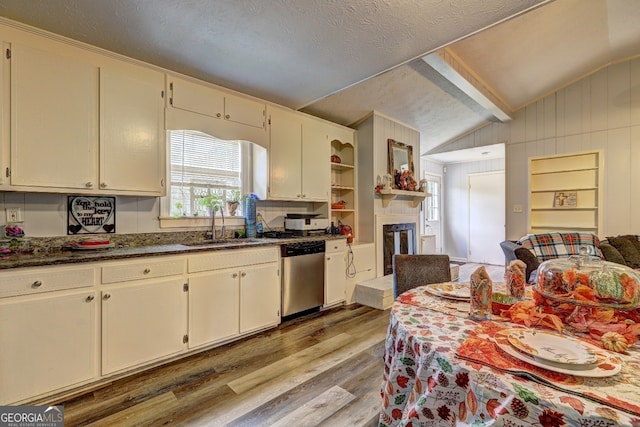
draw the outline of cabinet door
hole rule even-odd
[[[240,273],[240,333],[247,332],[268,326],[277,325],[280,321],[280,285],[278,265],[276,262],[271,264],[266,264],[243,269]]]
[[[44,296],[7,298],[0,301],[0,393],[0,404],[12,403],[58,389],[91,380],[96,376],[96,310],[95,291],[81,291],[57,296],[55,292]]]
[[[239,335],[239,274],[237,270],[221,270],[189,278],[189,347],[191,348]]]
[[[107,374],[162,358],[182,351],[186,348],[183,340],[187,330],[187,305],[186,294],[183,290],[183,280],[179,278],[111,289],[102,291],[102,375]]]
[[[91,188],[96,187],[98,159],[98,68],[92,65],[61,54],[38,50],[24,45],[14,44],[11,49],[11,185],[17,185],[58,188]]]
[[[248,99],[228,94],[225,94],[225,119],[258,128],[264,128],[265,116],[265,104]]]
[[[311,119],[308,119],[303,122],[301,164],[302,162],[302,198],[308,200],[323,201],[327,202],[329,198],[330,180],[330,145],[327,136],[326,128],[323,124]]]
[[[124,64],[111,68],[101,69],[100,80],[100,103],[101,109],[100,138],[100,188],[106,190],[123,190],[143,194],[162,195],[164,190],[165,152],[163,89],[164,85],[164,75],[159,72],[136,66]]]
[[[201,85],[175,77],[171,77],[169,82],[170,90],[170,103],[173,107],[201,114],[208,116],[222,119],[224,111],[224,93],[207,86]]]
[[[327,306],[338,303],[345,300],[346,278],[346,270],[345,256],[344,252],[334,252],[325,254],[325,306]]]
[[[302,122],[300,117],[292,112],[276,108],[270,108],[270,148],[269,152],[270,166],[270,182],[269,195],[271,199],[296,200],[301,200],[301,152]]]

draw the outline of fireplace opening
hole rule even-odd
[[[417,241],[415,231],[416,223],[401,223],[399,224],[393,224],[383,225],[383,255],[384,275],[393,274],[393,254],[415,254]]]

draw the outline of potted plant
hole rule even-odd
[[[211,216],[215,215],[217,211],[221,210],[221,202],[222,204],[221,197],[217,194],[209,194],[211,195],[201,196],[198,200],[198,204],[203,207],[206,211],[210,212]]]
[[[227,192],[227,197],[228,212],[230,216],[235,216],[239,205],[240,204],[241,194],[239,190],[231,190]]]

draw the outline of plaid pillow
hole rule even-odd
[[[586,247],[588,251],[588,255],[597,256],[603,259],[604,257],[599,247],[600,246],[600,242],[597,236],[591,233],[571,232],[564,233],[559,233],[565,245],[568,255],[580,255],[580,247]]]
[[[518,242],[523,246],[533,251],[536,256],[540,261],[544,261],[560,257],[565,257],[569,256],[567,250],[560,234],[556,232],[549,233],[530,234],[521,238]]]

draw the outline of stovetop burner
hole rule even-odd
[[[274,238],[281,239],[290,238],[294,237],[294,233],[290,231],[267,231],[262,234],[266,238]]]

